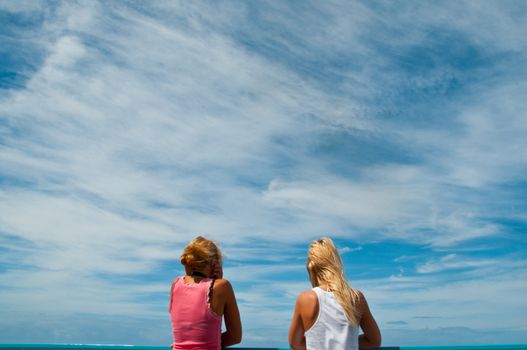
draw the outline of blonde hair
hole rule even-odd
[[[194,239],[185,247],[180,259],[181,264],[188,267],[193,270],[200,270],[215,261],[221,265],[222,259],[221,251],[216,243],[201,236],[199,236]]]
[[[332,240],[327,237],[322,237],[321,239],[313,241],[309,247],[307,261],[307,268],[312,286],[317,287],[322,282],[327,284],[330,291],[333,292],[337,300],[343,308],[350,324],[358,327],[361,315],[358,306],[360,299],[360,292],[350,287],[344,275],[343,265],[339,254]]]

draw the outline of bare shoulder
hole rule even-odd
[[[223,292],[227,293],[233,290],[231,283],[228,280],[224,279],[216,279],[214,282],[214,288],[213,286],[214,291]]]
[[[359,297],[360,301],[361,302],[365,301],[365,297],[362,291],[358,289],[354,289],[357,293]]]
[[[307,291],[302,292],[298,295],[296,304],[297,304],[298,309],[302,312],[312,312],[318,308],[318,298],[315,292],[311,290],[307,290]]]
[[[215,278],[214,287],[230,287],[231,285],[231,283],[226,279],[216,279]]]
[[[361,313],[363,313],[367,310],[368,306],[366,299],[366,298],[361,290],[357,289],[353,289],[357,292],[359,300],[358,301],[358,307]]]
[[[301,318],[302,326],[304,330],[310,329],[316,320],[319,310],[319,304],[317,294],[312,290],[301,292],[298,296],[295,308],[295,313]]]
[[[301,292],[298,296],[297,301],[297,302],[304,305],[306,304],[310,304],[318,302],[318,299],[316,293],[312,290],[309,290]]]

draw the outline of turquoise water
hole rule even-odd
[[[85,344],[0,344],[0,348],[4,350],[31,350],[35,349],[58,350],[77,350],[88,349],[111,350],[167,350],[171,347],[149,346],[121,345],[107,345]],[[409,347],[382,347],[381,350],[527,350],[527,344],[516,344],[514,345],[481,345],[459,346],[433,346],[419,347],[415,346]],[[265,350],[285,350],[290,348],[253,348],[231,347],[231,349],[244,350],[254,349]]]

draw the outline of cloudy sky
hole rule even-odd
[[[527,57],[527,3],[523,1],[148,1],[0,1],[0,315],[0,343],[103,343],[167,345],[171,342],[167,305],[170,280],[183,271],[178,261],[183,245],[198,234],[217,240],[225,253],[225,276],[235,288],[242,315],[245,346],[286,346],[289,321],[297,293],[310,287],[305,269],[305,253],[310,241],[325,234],[333,237],[342,254],[350,284],[364,292],[384,334],[384,345],[429,345],[495,343],[527,343]]]

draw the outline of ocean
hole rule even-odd
[[[86,349],[109,350],[168,350],[171,348],[167,346],[150,346],[128,345],[89,344],[0,344],[0,349],[5,350],[82,350]],[[416,346],[406,347],[384,347],[378,348],[384,350],[527,350],[527,344],[515,344],[511,345],[480,345],[446,346],[428,346],[420,347]],[[233,346],[232,349],[243,350],[257,349],[262,350],[287,350],[290,348],[247,348]]]

